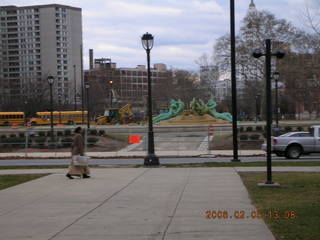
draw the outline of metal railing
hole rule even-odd
[[[232,150],[232,126],[214,125],[210,127],[206,126],[174,127],[175,126],[160,127],[155,127],[154,132],[155,152],[167,152],[171,155],[183,155],[184,153],[209,154],[216,150]],[[64,157],[70,155],[73,138],[74,127],[55,127],[53,136],[51,136],[50,128],[41,128],[37,127],[25,128],[15,128],[17,129],[5,128],[0,128],[0,153],[6,153],[10,155],[29,156],[44,156],[49,153],[54,153],[55,157]],[[110,156],[126,155],[131,156],[140,153],[140,155],[147,151],[147,127],[109,127],[101,127],[85,131],[85,144],[86,152],[91,153],[110,153]],[[264,139],[264,126],[256,125],[240,125],[238,128],[239,151],[246,150],[260,150]],[[303,127],[295,127],[287,128],[288,131],[301,130],[307,130],[307,126]]]

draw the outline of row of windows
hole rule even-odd
[[[59,35],[67,35],[67,32],[65,31],[56,31],[56,34]]]
[[[66,14],[64,13],[57,13],[54,15],[58,18],[66,18]]]
[[[61,24],[65,24],[68,22],[64,19],[56,19],[56,23]]]
[[[63,61],[58,59],[57,62],[57,64],[68,64],[68,61],[67,60],[63,60]]]
[[[67,41],[67,37],[56,37],[56,40],[59,41]]]
[[[11,38],[26,37],[36,37],[40,36],[40,32],[23,32],[25,33],[21,33],[17,34],[19,33],[3,34],[0,36],[3,38]]]
[[[40,49],[35,49],[37,50],[25,50],[15,51],[11,51],[7,52],[3,51],[2,54],[5,56],[9,54],[12,55],[17,54],[21,55],[25,54],[23,55],[29,54],[40,53]],[[24,59],[30,58],[28,56],[24,56]],[[36,57],[39,58],[41,57]]]
[[[10,15],[19,14],[26,14],[39,13],[39,9],[38,8],[32,9],[31,9],[27,8],[29,9],[24,9],[12,10],[2,11],[0,12],[0,16]]]
[[[66,8],[61,8],[57,7],[55,8],[56,12],[60,12],[58,11],[65,13],[66,12]]]
[[[18,13],[22,14],[27,13],[38,13],[39,11],[39,9],[37,8],[33,9],[20,9],[19,8]]]
[[[58,65],[57,68],[58,70],[62,70],[62,66],[60,65]],[[67,66],[63,66],[63,70],[68,70],[68,67]]]
[[[57,48],[57,52],[59,53],[59,52],[63,53],[67,53],[67,49],[66,48],[62,48],[61,50],[61,48]]]
[[[57,58],[62,58],[66,59],[67,58],[67,54],[57,54]]]
[[[67,47],[67,43],[65,43],[57,42],[57,47]]]
[[[23,60],[30,60],[41,59],[41,56],[39,55],[29,55],[25,56],[21,56],[20,59]]]
[[[67,28],[67,26],[65,25],[56,25],[56,29],[61,29],[66,30]]]
[[[40,21],[38,20],[27,20],[29,21],[24,21],[18,22],[19,27],[20,26],[31,25],[36,25],[40,24]]]
[[[24,77],[29,77],[40,76],[42,75],[41,72],[27,72],[25,73],[19,73],[3,74],[4,79],[5,78],[9,78],[7,77],[11,78]]]
[[[35,15],[22,15],[18,16],[19,21],[20,20],[29,19],[39,18],[39,15],[37,14]]]
[[[0,118],[1,119],[17,119],[18,118],[23,119],[24,117],[24,115],[2,115],[1,113]]]
[[[6,41],[7,40],[2,40],[2,42],[4,45],[9,44],[7,45],[18,43],[27,43],[32,42],[32,43],[36,42],[40,42],[40,38],[23,38],[19,39],[10,39]],[[5,35],[2,35],[3,38],[5,38]]]
[[[25,20],[17,22],[3,22],[6,20],[0,20],[2,21],[1,24],[2,27],[11,26],[18,26],[33,25],[39,25],[40,23],[40,21],[38,20],[29,20],[25,21]]]
[[[121,75],[124,76],[147,76],[147,71],[131,71],[121,70]],[[155,72],[151,72],[151,76],[155,77],[159,75],[161,75],[161,73]]]
[[[121,82],[126,83],[124,82],[131,83],[145,83],[147,82],[147,78],[125,78],[121,77]],[[157,82],[162,80],[158,78],[157,78],[152,78],[151,81],[153,82]]]
[[[68,72],[63,72],[59,71],[58,70],[57,75],[61,76],[62,75],[68,75]]]

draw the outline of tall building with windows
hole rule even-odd
[[[82,20],[81,13],[82,9],[63,5],[52,4],[48,5],[25,6],[21,7],[13,6],[4,6],[0,7],[0,103],[5,104],[15,103],[26,102],[31,98],[38,97],[44,94],[48,95],[45,90],[48,89],[47,76],[51,75],[55,77],[54,90],[55,101],[60,101],[64,103],[71,103],[73,98],[74,91],[72,90],[76,85],[80,85],[81,73]]]
[[[123,68],[125,67],[118,68],[115,63],[108,58],[92,59],[92,63],[93,68],[85,71],[84,76],[85,82],[90,83],[90,91],[95,93],[90,95],[90,100],[94,111],[99,112],[108,107],[119,107],[129,103],[138,111],[144,111],[147,104],[148,82],[147,69],[143,64],[133,68]],[[153,65],[150,70],[151,72],[151,80],[153,92],[153,100],[160,106],[167,105],[167,99],[163,100],[158,93],[160,89],[165,90],[164,82],[168,80],[172,73],[168,70],[166,65],[162,63],[158,63]]]

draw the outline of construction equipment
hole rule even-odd
[[[125,106],[119,109],[120,108],[112,108],[106,109],[103,116],[100,116],[95,119],[97,125],[112,124],[125,124],[130,123],[133,121],[133,117],[134,115],[132,111],[132,105],[130,104],[126,104]]]

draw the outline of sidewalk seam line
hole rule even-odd
[[[147,169],[144,171],[132,180],[126,185],[119,190],[114,193],[109,197],[95,207],[79,217],[75,220],[49,238],[47,239],[49,240],[53,239],[60,234],[73,225],[100,207],[106,203],[116,195],[122,191],[129,186],[139,178],[147,172],[151,170],[149,169]]]
[[[191,168],[189,168],[189,171],[186,182],[184,185],[183,190],[181,192],[177,202],[170,219],[169,222],[166,227],[163,234],[161,239],[164,240],[165,240],[165,238],[167,234],[169,228],[172,222],[177,210],[180,203],[183,195],[185,191],[187,185],[188,185],[191,173]]]

